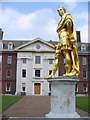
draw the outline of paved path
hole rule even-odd
[[[17,117],[44,117],[46,113],[47,114],[50,110],[50,97],[48,96],[26,96],[24,97],[17,102],[6,110],[6,111],[3,112],[3,117],[14,117],[12,116]],[[77,114],[80,114],[81,117],[85,117],[88,116],[88,113],[82,110],[79,109],[75,110],[79,113]]]

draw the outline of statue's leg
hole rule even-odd
[[[79,71],[77,65],[76,67],[77,63],[75,63],[75,62],[77,58],[75,58],[75,51],[73,50],[72,49],[71,53],[73,65],[73,70]]]
[[[61,53],[57,53],[55,56],[55,58],[52,70],[52,74],[55,75],[56,72],[58,67],[59,67],[60,59]]]
[[[74,61],[75,63],[74,59],[75,61],[74,57],[75,57],[73,52],[72,50],[70,55],[69,51],[64,51],[63,53],[64,55],[66,64],[65,65],[66,70],[66,74],[62,75],[65,77],[77,77],[78,75],[78,73],[76,69],[75,70],[75,65]]]
[[[60,60],[61,52],[56,53],[58,52],[56,50],[55,57],[55,58],[53,66],[51,75],[50,75],[45,78],[54,78],[56,72],[58,67],[59,67]]]
[[[66,64],[65,65],[66,71],[66,75],[70,73],[71,71],[71,66],[72,62],[70,54],[68,50],[64,52],[63,52],[65,59]]]
[[[80,73],[79,70],[79,62],[78,57],[77,55],[75,59],[75,51],[73,51],[75,50],[71,51],[72,60],[73,64],[72,71],[71,72],[76,74],[77,78],[78,77]]]

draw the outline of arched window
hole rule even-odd
[[[85,44],[82,44],[81,49],[82,52],[85,52],[86,51],[86,47]]]
[[[13,44],[14,43],[10,42],[8,44],[8,49],[11,50],[13,49]]]

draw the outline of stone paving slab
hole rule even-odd
[[[50,97],[46,96],[26,96],[24,97],[17,102],[13,105],[10,107],[4,112],[3,111],[3,115],[2,113],[3,117],[14,117],[12,116],[17,117],[23,117],[21,116],[26,117],[44,117],[46,113],[47,114],[50,110]]]
[[[2,115],[3,115],[3,118],[16,117],[22,117],[26,119],[25,117],[44,117],[46,113],[47,114],[50,110],[50,96],[26,96],[24,97],[17,102],[6,110],[7,111],[4,111]],[[77,113],[82,117],[88,117],[88,113],[82,110],[78,109],[76,109]]]
[[[10,118],[7,120],[90,120],[90,118],[52,118],[54,119],[50,118]]]

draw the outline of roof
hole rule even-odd
[[[16,48],[24,47],[24,46],[36,41],[39,40],[43,41],[45,44],[52,46],[53,45],[49,42],[51,41],[47,41],[42,39],[38,37],[39,38],[37,38],[33,40],[2,40],[3,44],[3,49],[6,50],[8,49],[8,44],[10,43],[14,44],[13,45],[14,50]],[[86,51],[89,51],[90,53],[90,43],[86,43],[78,42],[78,51],[81,51],[81,46],[84,44],[86,47]],[[52,41],[56,44],[58,44],[58,41]]]
[[[17,40],[10,40],[12,41],[8,40],[2,40],[3,44],[3,49],[8,49],[8,44],[12,42],[13,44],[14,49],[15,48],[25,44],[31,41],[27,41],[23,40],[25,41]]]
[[[53,48],[55,47],[47,41],[44,40],[38,37],[39,38],[33,39],[35,40],[30,41],[27,43],[20,46],[14,49],[17,50],[29,45],[30,44],[34,43],[38,41],[43,43]]]

